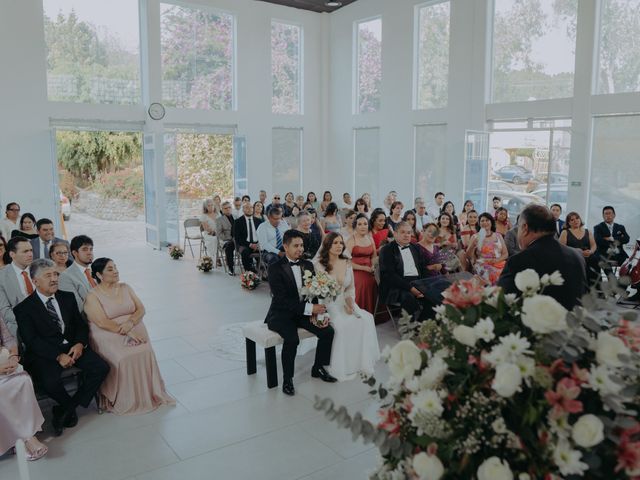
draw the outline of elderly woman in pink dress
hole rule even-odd
[[[149,342],[149,336],[142,320],[145,310],[143,305],[130,286],[119,281],[119,273],[114,262],[107,258],[99,258],[92,263],[92,274],[98,284],[87,296],[83,310],[89,321],[92,348],[111,366],[109,373],[99,390],[101,408],[119,415],[132,415],[150,412],[162,405],[174,405],[175,401],[167,392],[152,348]]]
[[[34,461],[46,455],[48,448],[35,437],[36,432],[41,431],[44,420],[36,399],[30,376],[22,370],[19,360],[16,340],[10,333],[3,320],[0,317],[0,455],[12,449],[18,440],[23,439],[27,452],[27,460]]]

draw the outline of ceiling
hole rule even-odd
[[[329,7],[325,6],[325,0],[257,0],[260,1],[287,6],[311,11],[320,13],[325,12],[332,12],[342,7]],[[353,3],[357,0],[340,0],[343,6]]]

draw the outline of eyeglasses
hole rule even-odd
[[[11,208],[7,210],[9,211],[13,211],[17,212],[21,211],[20,208]]]
[[[67,251],[56,251],[58,252],[54,252],[54,254],[59,255],[67,255],[70,253]]]
[[[273,197],[275,201],[276,200],[280,200],[282,198],[280,197]]]

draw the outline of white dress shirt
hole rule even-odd
[[[247,242],[252,243],[257,243],[258,241],[257,234],[253,220],[253,216],[252,215],[248,217],[246,216],[244,217],[247,225]]]
[[[428,214],[425,209],[425,214],[421,215],[416,212],[416,229],[420,232],[423,228],[423,226],[431,222]]]
[[[48,297],[44,295],[38,290],[36,290],[38,296],[42,302],[46,309],[46,304],[50,298],[58,316],[58,323],[61,329],[61,331],[64,335],[65,327],[64,323],[59,305],[54,295]],[[69,343],[65,339],[63,343]]]
[[[238,209],[236,209],[232,207],[232,215],[234,219],[236,219],[241,217],[244,215],[242,206]]]
[[[49,248],[52,242],[50,241],[45,243],[41,238],[39,238],[40,246],[39,258],[42,259],[47,259],[49,258],[48,253]]]
[[[28,295],[27,288],[25,282],[22,272],[26,272],[29,279],[28,281],[31,282],[29,274],[29,270],[28,267],[23,270],[17,267],[17,265],[12,261],[11,266],[14,270],[16,274],[19,287],[21,292],[25,297]],[[32,286],[33,288],[33,283]]]
[[[11,233],[13,230],[20,229],[17,221],[15,223],[6,217],[0,220],[0,233],[8,243],[11,237]]]
[[[302,279],[302,274],[300,265],[291,265],[291,267],[294,277],[298,291],[299,296],[301,299],[301,291],[303,286]],[[310,301],[305,304],[304,316],[308,316],[312,315],[313,305]],[[290,262],[295,262],[287,256],[287,260]]]
[[[412,254],[410,248],[403,248],[399,245],[401,256],[403,261],[404,269],[404,276],[419,276],[419,274]]]
[[[435,204],[431,204],[427,209],[427,213],[431,218],[431,222],[437,222],[438,219],[440,215],[440,211],[441,207]]]
[[[277,254],[281,251],[277,247],[277,240],[275,228],[271,225],[270,221],[266,221],[261,223],[257,230],[258,241],[260,245],[260,249],[272,253]],[[283,239],[285,231],[290,229],[289,225],[283,220],[281,220],[278,226],[278,231]]]

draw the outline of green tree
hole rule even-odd
[[[418,85],[418,109],[446,107],[448,99],[449,40],[450,22],[450,5],[448,1],[438,4],[426,6],[420,9],[419,20],[419,62]]]

